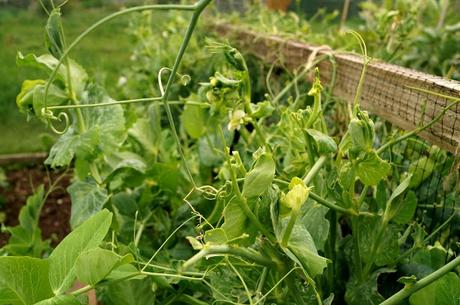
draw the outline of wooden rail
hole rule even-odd
[[[451,103],[448,99],[409,88],[413,87],[425,89],[449,96],[460,97],[460,82],[446,79],[374,60],[369,65],[365,79],[360,103],[364,109],[380,117],[405,130],[411,130],[429,122],[440,113]],[[332,54],[336,62],[336,81],[332,93],[337,97],[352,103],[363,67],[363,58],[353,54],[343,54],[322,49],[318,51],[318,47],[299,42],[284,39],[280,37],[263,35],[228,24],[220,24],[215,26],[216,31],[221,35],[226,37],[243,52],[250,53],[268,63],[276,63],[293,70],[305,65],[312,53],[323,54]],[[431,143],[459,155],[460,137],[460,105],[458,104],[447,111],[441,120],[419,135]],[[323,83],[329,84],[333,75],[334,67],[330,61],[322,61],[318,65]]]
[[[47,157],[47,153],[41,152],[43,153],[30,153],[16,154],[4,155],[0,155],[0,166],[3,165],[7,165],[19,163],[35,163],[44,161]]]

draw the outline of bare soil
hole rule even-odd
[[[6,168],[7,186],[0,186],[0,211],[6,214],[5,226],[14,226],[18,224],[18,217],[21,207],[26,203],[27,197],[33,194],[35,189],[44,183],[46,191],[59,177],[61,177],[57,185],[48,197],[43,207],[39,221],[43,239],[50,239],[53,246],[57,245],[70,231],[69,221],[70,217],[70,198],[66,190],[70,182],[70,176],[62,171],[53,171],[46,168],[42,165],[33,164],[26,166],[11,166]],[[9,238],[8,233],[0,232],[0,248],[6,244]]]

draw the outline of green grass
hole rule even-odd
[[[23,80],[37,78],[46,78],[46,76],[36,71],[16,67],[15,59],[17,52],[42,54],[46,52],[44,45],[44,26],[46,22],[46,16],[38,13],[23,10],[3,9],[0,12],[0,154],[42,151],[44,147],[40,138],[41,134],[48,132],[42,123],[34,121],[27,122],[24,114],[19,113],[15,100]],[[113,96],[117,97],[116,85],[120,72],[129,65],[131,46],[126,30],[129,20],[129,16],[115,21],[98,30],[84,40],[71,57],[75,59],[87,69],[88,73],[100,83],[107,87]],[[69,42],[89,26],[102,17],[114,11],[113,9],[89,9],[74,7],[64,14],[64,26]],[[97,71],[105,71],[103,74]]]

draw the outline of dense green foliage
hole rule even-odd
[[[124,100],[116,100],[75,60],[66,56],[70,47],[63,34],[59,7],[52,11],[45,29],[48,54],[18,54],[18,64],[41,69],[42,78],[25,81],[17,100],[20,110],[43,121],[60,134],[45,163],[53,168],[70,167],[74,168],[74,180],[68,191],[72,199],[71,232],[53,251],[41,238],[36,222],[46,194],[41,187],[21,212],[19,226],[8,229],[12,237],[0,260],[0,305],[87,304],[83,294],[94,287],[106,305],[183,304],[379,304],[390,297],[386,304],[406,303],[412,305],[460,304],[460,280],[455,270],[460,258],[452,259],[459,238],[445,229],[456,213],[437,228],[447,237],[439,239],[417,215],[417,206],[424,183],[435,170],[434,161],[430,175],[418,166],[402,166],[394,161],[402,153],[397,146],[407,137],[383,131],[359,105],[359,90],[342,123],[331,118],[341,105],[334,105],[329,89],[317,79],[307,87],[287,74],[277,77],[282,85],[262,88],[256,64],[249,64],[238,50],[224,43],[203,40],[209,34],[201,31],[192,35],[198,17],[209,1],[204,0],[193,6],[175,6],[170,9],[188,8],[194,14],[173,12],[160,20],[162,31],[152,31],[152,23],[157,21],[157,13],[142,12],[131,23],[131,31],[139,43],[135,47],[131,69],[124,71],[118,85]],[[458,185],[447,186],[454,202],[460,202]],[[428,155],[406,161],[430,164]],[[77,280],[87,286],[75,291],[70,290]],[[312,65],[303,68],[300,74],[315,71]],[[181,51],[185,45],[189,47],[183,61]],[[431,147],[433,154],[440,149]]]

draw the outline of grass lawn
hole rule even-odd
[[[32,52],[39,55],[46,52],[44,45],[44,28],[46,21],[46,16],[35,12],[24,10],[1,8],[0,13],[0,154],[41,151],[45,149],[39,138],[41,134],[48,132],[43,124],[35,121],[27,122],[26,116],[18,112],[15,100],[24,79],[43,78],[47,76],[38,72],[16,67],[15,60],[17,52],[21,51],[24,55]],[[89,74],[107,87],[112,95],[116,97],[116,85],[120,71],[129,64],[130,48],[130,40],[126,32],[130,17],[128,16],[114,21],[90,35],[77,49],[71,56],[86,68]],[[89,26],[102,17],[114,11],[113,9],[87,9],[75,7],[64,13],[63,21],[66,33],[69,42]],[[104,75],[97,71],[105,71]]]

